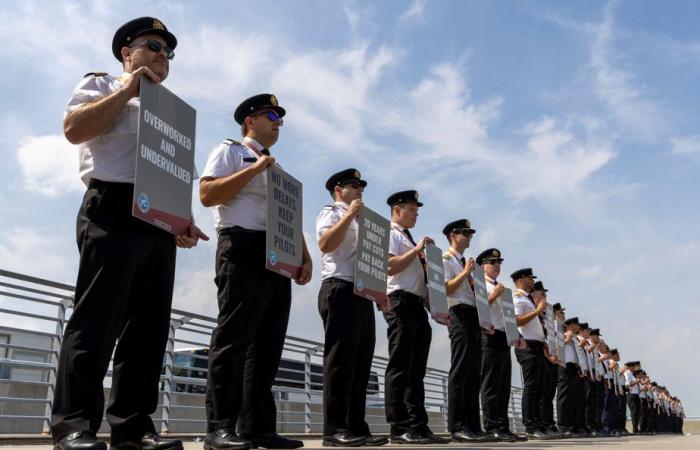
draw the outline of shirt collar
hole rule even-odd
[[[391,222],[391,226],[397,229],[402,232],[406,229],[400,225],[399,224],[395,222]]]
[[[487,275],[485,274],[484,276],[486,281],[492,284],[497,284],[497,281],[491,278]]]
[[[337,206],[344,210],[350,209],[349,208],[349,204],[346,203],[342,201],[335,201],[333,206]]]
[[[452,247],[450,246],[448,251],[458,260],[459,260],[465,256]]]
[[[242,143],[247,146],[250,147],[259,152],[264,149],[264,146],[262,145],[254,139],[247,136],[243,139]]]

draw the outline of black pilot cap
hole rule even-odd
[[[276,112],[280,118],[285,116],[286,110],[278,105],[278,101],[275,95],[266,93],[250,97],[243,101],[236,109],[234,113],[234,120],[240,125],[244,123],[245,118],[261,110],[270,109]]]
[[[358,181],[363,188],[367,186],[367,182],[361,179],[361,174],[358,170],[353,168],[349,168],[331,175],[325,184],[325,188],[332,194],[334,191],[335,186],[341,186],[351,181]]]
[[[124,24],[117,30],[113,38],[112,47],[113,54],[118,61],[123,62],[121,54],[121,49],[128,46],[136,37],[146,34],[154,34],[162,37],[165,41],[167,46],[173,49],[177,46],[177,39],[172,33],[168,31],[164,24],[158,19],[151,17],[141,17],[132,20]]]
[[[422,207],[424,205],[419,200],[419,193],[415,190],[408,190],[395,193],[389,196],[387,200],[387,204],[392,207],[398,204],[403,203],[415,203],[418,207]]]

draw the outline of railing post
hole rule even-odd
[[[311,400],[311,357],[315,354],[316,350],[314,349],[310,349],[305,352],[304,375],[304,390],[305,394],[304,403],[304,430],[305,434],[309,434],[312,432],[311,425],[312,421]]]
[[[517,432],[518,428],[516,427],[515,402],[515,396],[513,393],[510,397],[511,415],[511,428],[510,428],[513,432]]]
[[[443,419],[445,428],[445,432],[449,432],[448,425],[448,376],[442,376],[442,388],[443,404],[441,408],[443,415]]]
[[[163,395],[161,420],[161,434],[167,435],[169,432],[170,408],[172,386],[174,355],[174,351],[175,333],[177,329],[192,319],[190,316],[184,316],[179,319],[171,319],[169,328],[168,339],[165,354],[164,366],[165,370],[163,388]]]
[[[66,310],[73,305],[73,298],[69,299],[62,299],[57,306],[57,321],[55,330],[55,334],[52,338],[52,353],[49,354],[49,362],[53,366],[49,372],[48,383],[46,397],[47,402],[45,406],[44,421],[42,431],[42,435],[49,435],[51,431],[50,429],[52,409],[55,392],[55,388],[57,372],[59,360],[59,353],[61,348],[63,337],[63,331],[65,322]]]

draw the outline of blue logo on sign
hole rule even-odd
[[[140,193],[138,197],[138,201],[137,202],[139,210],[143,213],[147,213],[150,209],[150,201],[148,196],[144,193]]]
[[[269,260],[271,264],[273,266],[277,264],[277,256],[276,252],[271,250],[269,254]]]
[[[361,278],[356,281],[356,287],[358,291],[362,291],[364,288],[364,284]]]

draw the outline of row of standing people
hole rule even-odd
[[[64,333],[58,367],[51,426],[55,449],[105,450],[105,444],[95,437],[102,420],[104,401],[102,384],[114,348],[111,391],[106,416],[111,429],[111,449],[182,449],[182,441],[160,437],[150,416],[156,409],[161,365],[167,339],[174,280],[176,247],[191,248],[207,236],[192,223],[186,235],[174,236],[130,216],[134,189],[139,83],[143,76],[158,84],[167,78],[178,39],[156,18],[142,17],[123,24],[114,35],[111,49],[125,71],[117,77],[101,73],[88,74],[75,88],[64,117],[64,133],[70,142],[79,146],[81,177],[87,187],[77,219],[76,238],[81,255],[73,311]],[[242,101],[233,117],[241,127],[243,141],[225,140],[211,151],[200,181],[199,198],[204,206],[213,207],[218,238],[215,275],[219,312],[210,345],[206,401],[207,425],[205,449],[298,448],[304,442],[276,434],[276,406],[271,389],[280,361],[291,305],[291,280],[265,269],[266,169],[276,162],[269,149],[277,142],[285,113],[274,95],[260,94]],[[325,327],[324,374],[324,445],[383,445],[388,439],[371,434],[364,417],[366,391],[374,345],[374,312],[370,302],[354,298],[346,270],[354,255],[353,226],[365,183],[360,176],[348,177],[346,170],[331,178],[326,186],[336,202],[318,215],[316,236],[323,255],[319,311]],[[389,362],[386,374],[386,411],[392,441],[413,444],[447,441],[429,430],[423,382],[431,338],[422,254],[429,237],[415,241],[410,234],[421,206],[416,191],[403,191],[389,197],[392,221],[389,257],[388,302],[382,305],[389,341]],[[462,258],[474,231],[466,219],[450,223],[443,231],[451,245],[445,259],[450,316],[447,321],[453,350],[449,384],[449,426],[453,440],[524,439],[509,432],[506,406],[510,392],[510,351],[497,328],[484,336],[476,322],[470,273],[476,262]],[[527,323],[540,312],[521,283],[530,276],[512,276],[523,291],[515,299],[525,343],[518,351],[524,374],[542,342],[528,338]],[[490,279],[489,293],[497,299],[500,252],[494,249],[479,260]],[[303,267],[295,282],[306,285],[311,278],[312,262],[304,242]],[[482,432],[478,415],[480,391],[483,397],[488,436]]]

